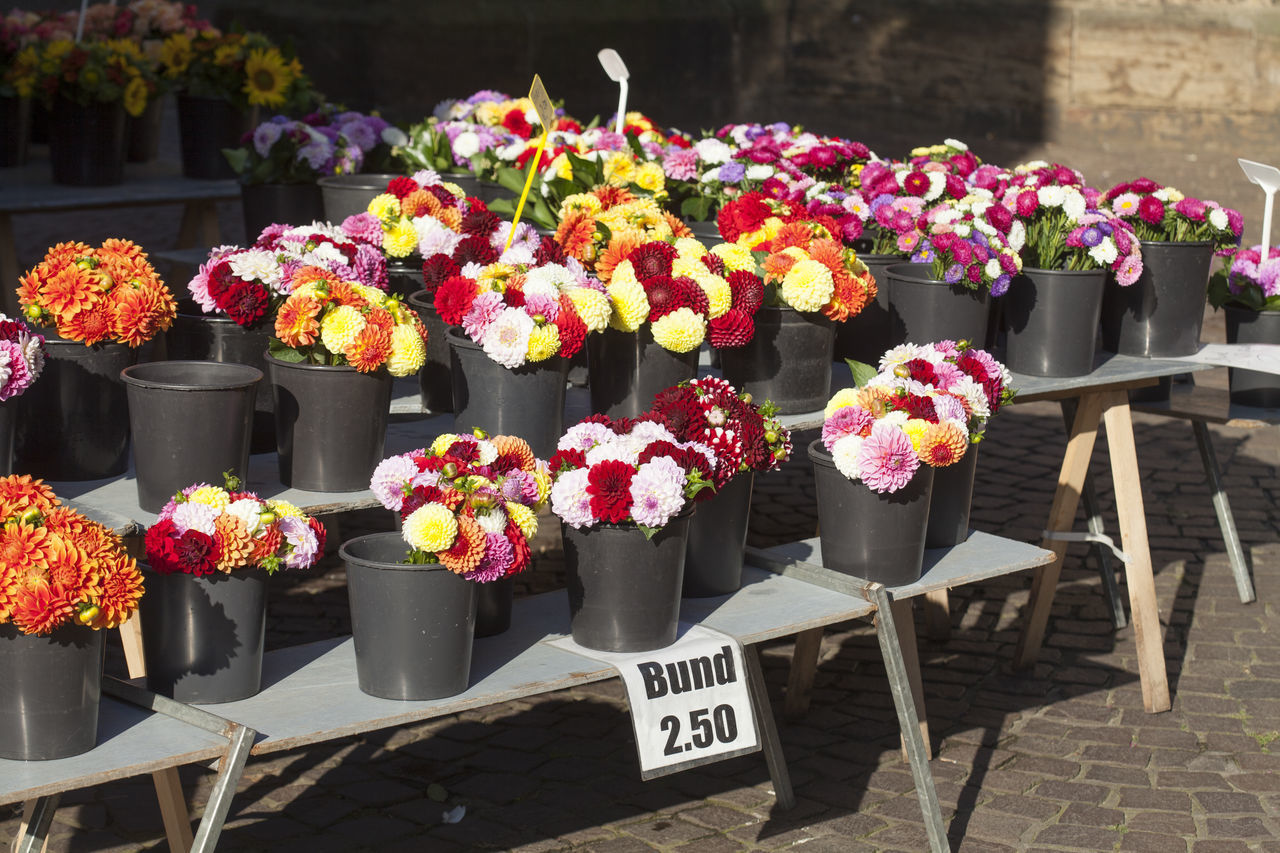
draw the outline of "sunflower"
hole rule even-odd
[[[141,116],[146,106],[148,98],[148,89],[145,81],[139,76],[133,76],[125,87],[123,95],[123,101],[126,112],[135,118]]]
[[[285,93],[294,80],[294,74],[288,64],[276,49],[255,49],[250,51],[244,67],[246,78],[243,90],[248,97],[249,104],[265,106],[273,108],[283,106],[286,100]]]

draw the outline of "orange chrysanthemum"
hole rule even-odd
[[[154,291],[123,285],[114,289],[114,315],[112,319],[112,336],[131,347],[136,347],[147,341],[163,328],[167,328],[172,319],[172,315],[167,315],[166,310],[170,305],[156,298],[160,295]]]
[[[59,586],[50,585],[42,580],[22,587],[18,595],[13,608],[11,618],[15,625],[26,634],[46,634],[72,617],[76,600],[72,592]]]
[[[49,582],[68,590],[79,590],[96,585],[98,580],[96,566],[86,553],[69,540],[57,537],[49,537],[47,570],[43,573]]]
[[[678,217],[668,211],[663,211],[663,216],[664,220],[671,229],[675,238],[693,237],[693,233],[686,223]]]
[[[53,543],[44,527],[36,527],[26,524],[11,522],[0,529],[0,562],[16,571],[21,575],[29,575],[34,571],[42,573],[48,569]]]
[[[318,318],[321,308],[319,300],[311,295],[299,296],[295,294],[290,296],[281,307],[275,323],[275,335],[287,346],[295,348],[312,344],[318,335],[320,328]]]
[[[59,504],[52,490],[40,480],[33,478],[29,475],[13,475],[0,478],[0,520],[8,519],[33,508],[43,513],[47,513]]]
[[[65,338],[82,341],[88,346],[110,338],[113,324],[109,305],[105,302],[98,302],[88,308],[61,320],[58,325],[59,333]]]
[[[766,281],[780,280],[797,263],[797,259],[792,255],[778,252],[768,255],[764,262],[765,277]]]
[[[930,422],[922,434],[918,455],[923,462],[935,467],[944,467],[958,462],[965,454],[968,442],[963,430],[953,422],[946,421],[936,424]]]
[[[255,546],[254,542],[242,520],[230,513],[224,512],[215,518],[215,534],[219,547],[219,556],[214,566],[218,571],[229,573],[234,569],[248,565]]]
[[[779,229],[777,234],[771,243],[771,251],[778,252],[789,247],[807,248],[812,240],[812,234],[808,224],[803,221],[784,223]]]
[[[807,251],[810,257],[827,267],[834,274],[846,271],[844,259],[844,250],[840,243],[827,239],[818,239],[812,241],[808,246]]]
[[[367,323],[343,353],[350,365],[360,372],[371,373],[382,365],[390,355],[392,346],[391,330]]]
[[[608,185],[607,184],[593,188],[592,192],[601,202],[602,210],[607,210],[615,206],[636,200],[636,196],[627,188]]]
[[[41,305],[58,321],[65,322],[68,317],[92,307],[101,296],[100,278],[91,272],[74,265],[70,265],[43,280],[39,300]]]
[[[594,259],[594,235],[596,227],[595,219],[582,210],[569,213],[562,221],[556,231],[555,238],[567,255],[585,263]]]
[[[600,281],[606,283],[611,279],[616,266],[629,257],[634,250],[648,240],[641,233],[633,231],[625,231],[614,235],[596,261],[595,272]]]
[[[86,518],[76,511],[65,506],[58,506],[47,512],[44,524],[45,530],[52,536],[66,540],[84,552],[90,559],[102,559],[120,547],[119,540],[101,525]]]
[[[91,627],[109,629],[117,627],[128,619],[137,608],[138,601],[144,591],[142,576],[134,559],[124,554],[118,554],[108,561],[101,589],[95,601],[101,611]]]
[[[501,456],[511,456],[519,461],[519,469],[532,472],[536,465],[536,458],[529,444],[522,438],[510,435],[497,435],[491,437],[490,441]]]
[[[441,563],[452,572],[463,574],[476,568],[483,557],[486,543],[485,532],[474,519],[466,515],[461,515],[457,518],[458,526],[458,534],[453,546],[449,550],[437,553]]]
[[[100,258],[125,261],[138,261],[144,264],[148,263],[146,253],[135,243],[128,240],[116,238],[106,238],[98,252]]]

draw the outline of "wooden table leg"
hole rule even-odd
[[[811,698],[811,691],[815,676],[824,628],[814,628],[799,632],[796,636],[784,706],[784,714],[787,719],[794,720],[803,717],[808,711]]]
[[[890,605],[894,627],[900,649],[906,677],[918,721],[926,757],[931,759],[933,755],[923,695],[923,689],[913,611],[914,598],[893,599]],[[909,760],[905,742],[902,747],[904,760]]]
[[[1085,393],[1080,400],[1062,464],[1046,530],[1051,531],[1070,531],[1080,500],[1101,417],[1103,393]],[[1055,552],[1055,560],[1035,570],[1026,619],[1014,655],[1013,665],[1017,668],[1025,668],[1034,664],[1042,644],[1067,545],[1064,540],[1046,539],[1041,542],[1041,547]]]
[[[923,597],[923,604],[926,632],[930,639],[939,642],[945,641],[949,636],[951,625],[949,606],[949,589],[940,589],[925,593]]]
[[[177,240],[176,248],[205,247],[214,247],[220,243],[220,232],[215,201],[205,199],[189,201],[185,203]]]
[[[1131,618],[1135,633],[1144,705],[1149,713],[1169,710],[1171,705],[1163,646],[1163,637],[1155,591],[1153,573],[1128,395],[1123,389],[1105,393],[1103,417],[1107,436],[1122,546],[1129,559],[1126,565],[1126,585],[1129,591]]]

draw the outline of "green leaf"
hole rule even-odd
[[[220,150],[236,174],[242,174],[248,169],[249,150],[242,148],[225,148]]]
[[[653,537],[661,528],[657,527],[651,527],[637,523],[638,528],[645,536],[647,540],[651,540]]]
[[[680,206],[681,218],[701,222],[707,221],[710,217],[711,210],[714,203],[713,199],[706,196],[696,195],[685,199]]]
[[[519,193],[523,192],[525,181],[525,172],[509,167],[499,167],[497,174],[497,182],[505,188],[514,192]]]
[[[850,369],[856,387],[861,388],[865,386],[878,372],[877,368],[871,365],[851,359],[845,359],[846,362]]]
[[[300,363],[305,360],[305,356],[297,350],[287,346],[281,341],[273,337],[270,342],[268,351],[271,356],[281,361],[292,363]]]

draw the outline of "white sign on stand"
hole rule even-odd
[[[760,741],[740,643],[732,637],[698,625],[683,632],[675,644],[656,651],[635,653],[613,653],[586,649],[566,637],[551,644],[616,667],[627,690],[643,779],[648,779],[759,750]]]

